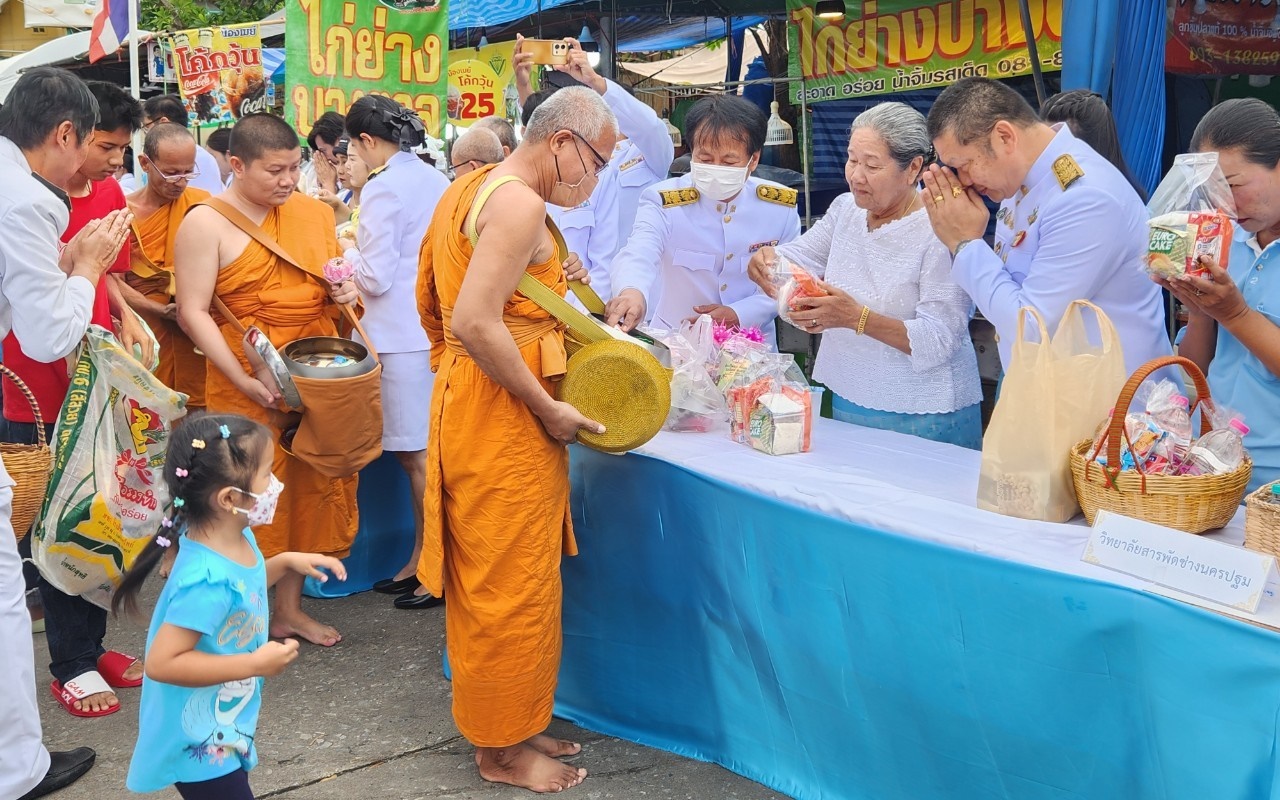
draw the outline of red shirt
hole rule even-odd
[[[69,387],[70,379],[66,358],[50,364],[34,361],[23,352],[15,335],[11,331],[3,341],[3,363],[24,381],[35,396],[45,423],[53,423],[56,419]],[[113,178],[91,183],[89,194],[83,197],[72,197],[69,223],[61,241],[67,242],[92,220],[103,218],[112,211],[128,207],[123,191]],[[8,386],[3,393],[3,414],[6,419],[16,422],[35,422],[30,407],[21,393]],[[112,330],[112,321],[105,275],[97,284],[91,323]],[[109,272],[120,273],[130,270],[130,247],[127,241]]]

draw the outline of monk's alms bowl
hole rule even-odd
[[[323,336],[300,339],[287,344],[281,351],[287,368],[291,374],[301,377],[320,379],[333,379],[354,377],[372,372],[377,364],[364,346],[352,340],[338,337]],[[347,363],[333,363],[335,358]]]

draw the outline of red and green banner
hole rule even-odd
[[[350,104],[366,94],[383,94],[420,113],[429,132],[439,137],[443,121],[447,82],[448,12],[445,0],[286,0],[286,118],[305,137],[318,117],[330,110],[345,114]]]
[[[922,2],[918,0],[847,0],[844,18],[824,19],[816,16],[816,0],[788,0],[789,76],[805,79],[790,86],[792,102],[799,103],[802,90],[808,103],[870,96],[946,86],[968,76],[1006,78],[1030,74],[1032,68],[1018,0],[948,0],[944,2]],[[1062,0],[1029,0],[1032,32],[1043,72],[1061,70]]]
[[[1280,2],[1265,2],[1255,0],[1168,0],[1169,31],[1166,50],[1166,71],[1183,74],[1280,74]]]

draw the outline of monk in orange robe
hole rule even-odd
[[[458,178],[439,202],[421,252],[418,296],[421,318],[433,345],[431,362],[436,372],[427,460],[426,529],[418,576],[428,592],[445,598],[446,633],[453,680],[453,714],[459,730],[477,749],[476,759],[482,778],[552,793],[580,784],[587,773],[555,759],[580,753],[580,745],[548,737],[561,651],[561,554],[575,554],[569,509],[568,445],[582,428],[604,430],[568,404],[554,400],[555,380],[565,372],[566,359],[561,325],[515,289],[526,272],[563,296],[567,280],[546,217],[546,202],[572,207],[588,197],[615,141],[616,122],[597,93],[579,88],[560,90],[537,109],[516,152],[502,164]]]
[[[332,211],[324,203],[296,192],[301,156],[296,133],[278,117],[259,113],[241,118],[232,131],[230,160],[235,177],[231,187],[219,197],[190,208],[176,239],[178,321],[207,358],[206,402],[210,411],[239,413],[281,431],[278,385],[267,375],[253,375],[243,352],[240,333],[230,320],[212,317],[210,307],[215,295],[244,326],[258,326],[277,349],[298,338],[337,335],[338,303],[358,299],[353,282],[330,288],[320,272],[325,262],[338,254]],[[273,472],[285,486],[271,524],[254,526],[255,537],[265,557],[288,551],[316,552],[341,558],[347,554],[357,529],[356,478],[331,479],[277,447]],[[273,638],[297,635],[327,647],[341,640],[338,631],[307,616],[301,609],[302,575],[278,582],[270,632]],[[285,262],[215,209],[224,202],[261,227],[299,266]],[[248,511],[255,499],[245,496],[242,507]]]
[[[149,325],[160,347],[160,362],[155,375],[167,386],[188,396],[187,407],[192,411],[205,407],[206,360],[178,324],[174,295],[175,289],[173,255],[179,225],[190,207],[210,196],[207,191],[189,186],[190,175],[195,171],[196,141],[185,127],[171,123],[161,123],[148,130],[139,164],[148,176],[147,184],[126,198],[135,219],[132,229],[131,271],[126,276],[122,292],[129,303]]]

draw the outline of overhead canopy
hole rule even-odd
[[[714,48],[703,47],[684,55],[672,58],[645,62],[619,62],[618,67],[654,80],[675,85],[702,85],[715,84],[726,80],[730,53],[728,45]],[[747,36],[744,41],[743,54],[738,63],[746,65],[761,54],[753,37]]]
[[[727,17],[758,17],[785,13],[785,0],[615,0],[538,0],[491,0],[487,2],[455,2],[450,5],[449,30],[504,26],[539,15],[544,24],[553,25],[571,19],[581,19],[586,16],[604,18],[617,13],[620,27],[623,19],[647,19],[656,24],[679,25],[688,20],[722,20]],[[675,47],[688,46],[691,42],[683,38]],[[706,41],[713,37],[707,37],[693,42]],[[649,49],[668,49],[663,46]]]
[[[0,103],[5,99],[23,71],[39,66],[60,64],[87,58],[91,31],[80,31],[47,42],[25,53],[0,61]],[[150,40],[154,34],[147,31],[137,31],[139,44]],[[121,45],[127,47],[129,40],[127,36]]]
[[[621,53],[662,51],[682,48],[726,37],[726,26],[724,18],[691,18],[673,19],[666,17],[642,16],[618,17],[616,29],[618,41],[617,51]],[[760,16],[732,18],[731,28],[735,33],[759,24],[766,19]]]

